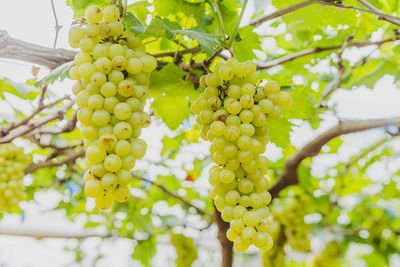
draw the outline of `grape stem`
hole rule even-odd
[[[127,12],[127,0],[124,0],[123,7],[123,11],[122,18],[126,16]]]
[[[244,14],[245,10],[247,6],[248,0],[245,0],[243,4],[242,8],[237,21],[234,29],[227,42],[225,46],[226,48],[230,48],[232,45],[233,41],[235,38],[238,32],[240,24]]]
[[[226,40],[226,36],[225,32],[224,25],[221,12],[220,11],[218,4],[216,1],[217,0],[213,0],[213,2],[217,12],[218,22],[219,20],[220,29],[222,40]]]
[[[54,1],[55,0],[51,0],[51,4],[53,13],[54,14],[55,22],[56,25],[55,26],[56,33],[55,34],[54,44],[53,47],[56,48],[57,41],[58,39],[59,31],[61,30],[62,26],[60,25],[59,24],[55,8]]]

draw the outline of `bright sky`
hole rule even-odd
[[[12,37],[45,46],[52,47],[54,40],[54,18],[49,0],[20,0],[18,1],[3,1],[0,6],[0,29],[7,30]],[[338,90],[331,99],[330,103],[337,103],[338,117],[355,119],[400,116],[400,110],[398,104],[400,97],[400,91],[393,84],[393,78],[388,76],[377,83],[375,90],[362,88],[350,91],[344,90]],[[64,246],[72,248],[76,245],[77,240],[45,240],[39,241],[29,238],[0,236],[0,265],[9,266],[73,266],[74,254],[64,250]],[[83,218],[74,223],[68,222],[64,217],[62,212],[46,212],[57,204],[59,194],[51,192],[37,194],[36,203],[27,203],[22,206],[26,212],[24,222],[17,215],[8,215],[0,221],[0,232],[9,229],[23,230],[35,232],[45,229],[50,231],[78,233],[82,230]],[[376,130],[345,137],[346,146],[335,159],[323,157],[319,157],[314,163],[314,171],[316,175],[323,173],[336,160],[345,160],[352,154],[378,139],[384,132]],[[131,248],[130,241],[120,240],[116,242],[105,242],[101,250],[107,255],[99,266],[109,266],[118,262],[120,266],[127,266],[132,263],[130,259]],[[0,59],[0,76],[6,76],[18,82],[23,82],[32,77],[30,73],[32,65],[24,62],[17,62],[6,59]],[[301,147],[314,136],[334,125],[337,121],[333,115],[326,115],[325,120],[317,131],[313,131],[308,125],[302,125],[294,129],[291,139],[295,147]],[[64,1],[54,1],[59,22],[63,27],[60,32],[57,47],[68,48],[67,34],[72,17],[72,12]],[[154,126],[144,131],[145,140],[152,140],[150,147],[151,152],[146,155],[148,159],[157,160],[162,145],[160,140],[167,130],[160,126]],[[83,247],[88,254],[88,258],[84,262],[83,266],[89,266],[91,259],[95,256],[96,246],[99,242],[98,238],[84,241]],[[70,92],[71,81],[65,82],[51,86],[51,90],[60,95]],[[161,246],[155,262],[161,262],[165,257],[173,258],[174,252],[166,246]],[[279,157],[280,153],[278,148],[270,144],[268,156],[272,161]],[[254,8],[250,3],[244,22],[248,21]],[[196,148],[201,153],[207,152],[207,144]],[[177,158],[184,160],[190,153],[189,149]],[[204,178],[198,185],[204,189],[208,189]],[[47,74],[47,70],[41,69],[40,76]],[[207,236],[202,240],[209,245],[205,240],[210,238]]]

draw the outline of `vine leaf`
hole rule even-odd
[[[54,82],[58,81],[62,81],[66,78],[69,78],[69,70],[74,66],[74,62],[70,61],[63,64],[54,69],[47,75],[40,80],[35,83],[35,86],[40,87],[47,83],[53,84]]]

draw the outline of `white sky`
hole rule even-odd
[[[45,46],[52,47],[54,40],[54,18],[49,0],[29,0],[7,1],[3,0],[0,4],[0,29],[7,30],[12,37]],[[400,116],[398,101],[400,97],[400,91],[394,86],[392,77],[384,77],[376,86],[375,90],[361,88],[353,91],[339,90],[332,96],[330,103],[337,103],[338,115],[343,118],[374,118],[396,116]],[[72,266],[73,254],[64,250],[64,246],[73,247],[77,241],[73,240],[47,240],[37,241],[30,238],[0,236],[0,266]],[[44,229],[57,232],[81,232],[84,218],[74,223],[67,221],[62,212],[45,212],[55,205],[59,195],[53,192],[37,194],[37,203],[24,203],[25,219],[22,223],[20,217],[15,215],[8,215],[0,221],[0,231],[11,229],[33,231]],[[109,266],[113,263],[119,263],[121,267],[131,265],[130,256],[131,250],[129,241],[121,240],[117,242],[105,242],[102,249],[107,255],[99,266]],[[382,136],[382,131],[376,130],[344,137],[346,145],[335,160],[345,160],[350,156]],[[18,82],[23,82],[32,77],[30,73],[32,64],[4,59],[0,59],[0,76],[6,76]],[[304,125],[295,129],[291,137],[292,142],[296,147],[300,147],[315,136],[333,125],[337,122],[334,116],[328,115],[318,131],[313,131],[309,126]],[[64,1],[54,1],[59,22],[63,27],[60,32],[57,47],[68,48],[67,34],[72,17],[72,12]],[[152,141],[150,145],[152,152],[148,153],[147,159],[157,160],[163,134],[167,131],[164,127],[154,126],[144,131],[145,139]],[[335,161],[321,157],[314,160],[313,171],[317,175],[322,173]],[[89,257],[82,266],[89,266],[90,260],[95,254],[95,249],[98,239],[91,239],[84,242],[85,251],[89,253]],[[70,90],[71,82],[67,81],[60,84],[53,85],[50,89],[61,96]],[[173,260],[174,252],[169,248],[162,246],[155,262],[162,262],[165,256]],[[268,155],[270,159],[279,158],[279,150],[270,144],[271,151]],[[253,12],[254,8],[251,4],[243,22],[249,21],[249,15]],[[206,236],[201,240],[209,246],[216,243]],[[203,145],[196,148],[201,152],[207,151],[207,145]],[[198,183],[205,190],[208,186],[203,182]],[[47,74],[47,70],[41,69],[40,76]],[[180,159],[187,158],[184,152]]]

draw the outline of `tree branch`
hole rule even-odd
[[[327,98],[335,91],[339,88],[346,70],[344,65],[343,62],[343,54],[344,50],[348,47],[350,42],[354,37],[354,35],[349,35],[346,39],[337,55],[338,57],[338,72],[332,82],[328,84],[328,86],[323,90],[320,101],[315,105],[314,104],[314,108],[318,108],[322,107],[322,102]]]
[[[308,143],[295,154],[286,161],[285,168],[279,179],[273,187],[270,190],[272,197],[277,197],[280,191],[291,185],[294,185],[298,183],[298,175],[297,171],[299,166],[304,159],[318,155],[323,145],[324,145],[336,137],[343,135],[364,131],[371,129],[383,127],[390,125],[394,125],[400,128],[400,117],[393,118],[376,119],[366,120],[358,120],[340,121],[338,125],[328,130]]]
[[[70,164],[74,163],[77,159],[85,155],[85,151],[83,150],[80,151],[71,153],[68,157],[64,159],[59,161],[55,161],[51,159],[49,159],[45,161],[30,165],[25,169],[25,173],[27,174],[41,168],[61,166],[65,164]]]
[[[311,48],[301,51],[290,54],[265,63],[258,64],[257,69],[261,70],[262,69],[267,69],[284,63],[289,62],[298,58],[327,51],[335,50],[339,49],[344,45],[335,45],[335,46],[316,48]],[[354,42],[349,43],[347,47],[362,47],[369,46],[373,45],[380,46],[386,43],[395,41],[400,39],[400,34],[396,34],[396,36],[392,38],[385,39],[380,41],[372,42],[368,40],[364,41]]]
[[[377,13],[382,13],[379,9],[375,7],[366,0],[357,0],[360,4],[364,6],[368,9]],[[384,20],[393,24],[400,26],[400,20],[385,16],[377,15],[377,18],[380,20]]]
[[[155,181],[150,180],[144,177],[138,175],[134,173],[132,173],[133,178],[144,181],[150,183],[155,186],[159,188],[167,194],[172,197],[180,201],[187,206],[193,208],[201,215],[209,216],[209,217],[213,218],[213,216],[211,213],[207,212],[196,206],[192,204],[180,196],[176,194],[177,193],[171,191],[161,184]]]
[[[333,6],[346,9],[352,9],[357,10],[363,12],[370,13],[376,15],[378,19],[387,21],[395,25],[400,26],[400,18],[383,13],[378,9],[375,8],[368,3],[369,5],[368,9],[360,8],[354,6],[346,5],[342,5],[344,4],[334,2],[330,0],[312,0],[316,3],[318,3],[322,5],[326,5]],[[361,2],[358,0],[357,0],[357,1]],[[361,1],[364,2],[366,1]]]
[[[293,12],[297,10],[308,6],[313,4],[315,3],[311,0],[307,0],[309,1],[306,1],[289,6],[285,7],[274,12],[270,14],[262,16],[251,21],[249,25],[254,26],[252,27],[257,27],[261,25],[265,22],[282,16],[289,13]]]
[[[0,57],[19,60],[32,63],[41,65],[46,67],[50,69],[53,69],[62,64],[66,62],[72,61],[74,57],[77,52],[71,50],[63,49],[59,49],[49,48],[15,39],[11,38],[7,32],[3,30],[0,30]]]
[[[62,109],[45,116],[42,117],[32,122],[28,122],[8,132],[0,131],[4,134],[6,134],[2,137],[0,137],[0,144],[4,143],[8,143],[19,137],[23,137],[32,132],[32,131],[41,127],[52,121],[57,120],[61,120],[63,119],[66,112],[73,106],[74,102],[75,101],[71,101],[71,102],[62,108]]]
[[[48,231],[36,231],[34,232],[30,231],[26,231],[18,229],[0,229],[0,235],[14,236],[25,237],[29,237],[34,238],[40,240],[46,238],[64,238],[83,239],[93,237],[99,237],[103,238],[112,237],[119,237],[117,236],[116,236],[111,233],[60,233]]]

